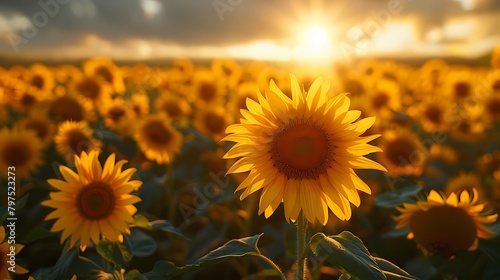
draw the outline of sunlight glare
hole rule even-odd
[[[296,56],[299,59],[327,59],[331,58],[330,47],[330,34],[327,29],[321,26],[317,25],[312,25],[305,29],[302,34],[301,43],[295,50]]]

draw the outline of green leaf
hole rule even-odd
[[[189,238],[184,235],[179,229],[172,225],[169,221],[165,220],[157,220],[150,223],[153,229],[155,229],[162,230],[162,231],[174,234],[187,240],[189,240]]]
[[[344,230],[341,234],[333,236],[327,236],[322,233],[315,234],[311,239],[310,246],[314,254],[315,254],[322,259],[326,259],[329,263],[341,269],[350,275],[355,279],[387,280],[385,276],[378,266],[375,260],[370,254],[360,239],[351,233]]]
[[[412,280],[419,279],[413,276],[412,276],[408,273],[399,267],[385,259],[376,257],[373,257],[375,260],[377,264],[384,274],[389,280],[391,279],[398,280],[398,279],[405,280]]]
[[[54,233],[52,233],[49,231],[45,229],[40,227],[36,227],[28,234],[26,242],[31,242],[46,238],[54,235]]]
[[[129,263],[132,258],[132,248],[128,238],[124,235],[124,243],[119,243],[111,242],[106,240],[102,240],[97,244],[96,249],[97,251],[105,260],[110,262],[123,268],[127,268]]]
[[[126,273],[125,278],[125,280],[134,280],[139,277],[141,276],[141,274],[139,270],[133,269],[135,270],[132,270]]]
[[[156,263],[153,269],[153,274],[156,276],[161,276],[167,278],[193,271],[220,263],[230,259],[246,256],[255,256],[267,259],[261,255],[259,250],[257,247],[257,243],[262,234],[261,234],[249,237],[231,240],[222,246],[210,252],[193,263],[182,267],[177,267],[171,262],[160,261]],[[148,279],[156,279],[151,274],[148,274]]]
[[[479,239],[479,249],[486,254],[489,258],[495,262],[500,263],[500,244],[498,241],[494,241],[483,239]]]
[[[385,192],[380,194],[376,197],[375,204],[380,207],[387,208],[392,208],[396,206],[401,205],[406,202],[410,202],[415,200],[415,196],[420,192],[421,188],[418,184],[409,186],[390,191]]]
[[[69,250],[63,253],[58,260],[54,266],[48,271],[48,275],[43,274],[41,277],[43,279],[70,279],[73,275],[74,266],[78,260],[79,252],[79,247],[74,247]]]
[[[135,214],[134,217],[135,223],[131,226],[139,227],[137,228],[142,228],[147,230],[151,230],[153,229],[148,219],[144,216],[140,214]]]
[[[471,270],[476,260],[475,252],[464,250],[460,250],[455,254],[453,259],[446,258],[439,255],[431,255],[427,257],[430,262],[439,272],[448,274],[456,276],[460,279],[469,279]]]
[[[132,253],[134,256],[141,257],[146,257],[151,255],[156,251],[158,246],[154,239],[149,236],[140,230],[132,229],[132,233],[130,237],[129,238],[132,248]]]
[[[16,200],[16,204],[15,205],[16,211],[19,210],[23,209],[24,208],[29,197],[29,193],[20,198]]]

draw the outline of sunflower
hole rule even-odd
[[[468,98],[473,98],[475,93],[474,86],[477,82],[470,70],[461,69],[459,70],[455,70],[449,73],[446,77],[446,94],[453,100],[457,102],[461,102]]]
[[[489,94],[491,92],[496,93],[500,93],[500,67],[499,69],[495,69],[490,71],[486,76],[486,81],[484,81],[483,87],[486,88],[482,90]]]
[[[35,171],[42,162],[41,156],[42,144],[38,141],[34,132],[29,130],[16,128],[12,129],[4,128],[0,130],[0,164],[1,176],[7,176],[7,169],[11,166],[15,167],[15,171],[16,176],[22,178],[28,176],[31,172]]]
[[[442,86],[446,80],[446,76],[448,72],[450,67],[444,60],[438,59],[433,59],[426,61],[419,70],[419,79],[422,84],[422,88],[425,92],[432,91]]]
[[[485,124],[480,118],[476,117],[469,116],[468,117],[466,113],[465,116],[461,117],[459,122],[454,125],[453,129],[450,129],[450,133],[453,138],[460,141],[465,142],[473,143],[481,140],[484,136]]]
[[[33,113],[28,117],[22,119],[16,123],[16,126],[20,128],[20,129],[24,129],[33,131],[36,135],[37,139],[39,140],[41,144],[45,145],[49,144],[52,140],[55,130],[55,126],[53,122],[46,116],[42,113],[37,114]]]
[[[493,50],[493,51],[491,59],[491,63],[492,67],[496,68],[500,68],[500,45]]]
[[[55,85],[53,72],[48,68],[44,64],[36,63],[29,68],[24,74],[23,79],[39,93],[45,94],[51,91]]]
[[[82,74],[80,70],[77,66],[70,64],[64,64],[57,66],[54,70],[54,75],[57,82],[63,84],[70,84],[76,79],[82,76]]]
[[[194,125],[200,132],[216,141],[220,141],[225,135],[225,131],[226,127],[234,122],[232,110],[231,107],[226,105],[225,107],[220,106],[214,107],[205,108],[197,111],[195,116]]]
[[[136,118],[142,117],[149,114],[150,112],[150,99],[148,95],[145,90],[136,90],[132,95],[129,101],[130,108],[132,109],[133,115]]]
[[[386,130],[383,135],[383,140],[381,144],[381,147],[384,153],[376,154],[382,164],[386,166],[390,175],[411,175],[418,176],[422,174],[427,158],[429,153],[417,135],[405,129],[399,130]]]
[[[361,75],[366,78],[379,77],[381,69],[380,68],[381,63],[376,60],[372,59],[362,59],[356,66],[356,68]]]
[[[125,86],[121,72],[120,68],[115,65],[111,59],[103,58],[94,58],[89,60],[88,60],[83,63],[83,70],[86,76],[91,77],[96,76],[102,78],[106,83],[112,87],[115,93],[121,94],[125,92]]]
[[[74,121],[78,121],[91,120],[94,118],[93,110],[94,110],[92,103],[74,94],[63,94],[55,96],[47,105],[48,112],[49,116],[59,122],[70,120]]]
[[[153,160],[160,164],[169,163],[173,160],[174,154],[179,154],[182,143],[182,137],[181,133],[174,129],[171,125],[171,120],[164,114],[158,114],[154,115],[150,115],[143,119],[138,125],[134,137],[142,151],[149,160]]]
[[[478,198],[477,190],[474,187],[471,194],[466,190],[462,191],[459,196],[453,192],[447,197],[440,194],[434,190],[430,192],[425,200],[419,201],[414,204],[404,203],[402,207],[395,207],[402,213],[394,219],[398,222],[395,229],[399,229],[409,226],[410,232],[407,238],[414,238],[425,254],[436,254],[449,258],[453,256],[460,250],[475,250],[478,246],[478,238],[489,238],[495,233],[484,225],[496,221],[498,214],[490,215],[486,215],[482,212],[484,208],[485,204],[477,204]]]
[[[33,87],[31,87],[23,81],[19,80],[10,80],[7,85],[4,86],[3,93],[5,97],[7,102],[16,110],[20,112],[28,112],[34,108],[42,99],[43,95],[36,92]]]
[[[485,175],[493,176],[494,172],[498,170],[500,170],[500,150],[497,150],[497,151],[480,156],[477,163],[477,167],[480,172]]]
[[[102,143],[93,137],[93,130],[89,126],[87,122],[83,121],[77,122],[69,121],[65,121],[58,126],[57,132],[54,140],[58,153],[65,157],[69,160],[75,155],[79,155],[83,152],[88,152],[92,150],[99,150],[102,145]]]
[[[367,97],[372,108],[375,111],[382,117],[385,119],[389,119],[393,115],[393,111],[401,111],[400,91],[399,86],[395,81],[388,79],[381,79],[376,82],[373,89],[368,90],[368,95]]]
[[[259,214],[265,213],[266,218],[273,214],[282,201],[284,205],[284,213],[287,221],[295,221],[302,210],[309,222],[317,220],[324,225],[328,222],[328,208],[340,219],[347,220],[351,215],[350,202],[359,207],[360,199],[357,190],[370,193],[370,189],[357,175],[353,170],[368,168],[387,171],[382,165],[363,157],[367,154],[382,151],[377,147],[372,146],[368,143],[379,135],[360,137],[375,121],[375,117],[367,118],[354,122],[362,112],[349,110],[350,100],[345,93],[327,101],[326,95],[330,85],[321,78],[317,78],[307,92],[301,90],[298,82],[293,75],[291,79],[292,99],[288,98],[272,80],[265,96],[258,92],[258,103],[251,99],[247,99],[248,110],[242,110],[241,124],[234,124],[225,129],[228,134],[223,140],[237,143],[223,156],[230,159],[242,157],[231,166],[227,173],[240,173],[249,171],[248,177],[239,185],[236,191],[245,190],[240,197],[242,199],[262,188],[259,207]]]
[[[408,114],[414,118],[415,120],[419,120],[422,127],[426,132],[444,131],[448,128],[450,116],[451,116],[450,107],[446,105],[446,103],[442,97],[434,97],[425,98],[422,102],[416,104],[412,104],[408,109]]]
[[[102,78],[97,76],[93,76],[89,77],[83,76],[76,80],[72,84],[72,88],[74,92],[87,99],[92,101],[95,106],[101,104],[109,99],[112,92],[112,90],[110,86],[104,82]]]
[[[0,225],[0,279],[11,279],[9,275],[9,262],[10,260],[8,255],[11,251],[10,247],[15,247],[14,251],[16,255],[24,248],[24,245],[16,243],[17,244],[9,244],[7,241],[4,227]],[[24,274],[30,272],[24,268],[16,263],[15,270],[15,274]]]
[[[57,209],[46,216],[45,220],[58,219],[51,228],[52,232],[62,231],[61,243],[71,236],[69,247],[74,247],[76,242],[80,240],[80,246],[84,251],[90,240],[97,244],[102,236],[112,242],[123,242],[122,233],[130,234],[129,224],[134,222],[132,216],[137,211],[133,204],[139,202],[140,198],[130,193],[139,189],[142,184],[140,180],[130,180],[136,169],[132,168],[121,170],[127,160],[122,160],[115,163],[115,154],[110,154],[103,167],[98,158],[100,152],[92,151],[90,153],[82,152],[80,157],[75,156],[74,163],[76,167],[77,173],[65,166],[58,167],[64,179],[49,179],[48,183],[60,192],[50,192],[50,200],[43,201],[42,205]]]
[[[364,97],[367,91],[367,87],[366,80],[368,79],[364,79],[358,75],[354,74],[355,73],[351,73],[349,74],[348,74],[340,80],[340,89],[339,93],[344,92],[348,92],[352,95],[349,96],[352,98]]]
[[[249,98],[253,99],[257,99],[257,95],[256,93],[258,89],[258,85],[254,82],[243,82],[238,85],[238,86],[236,90],[231,92],[230,97],[229,103],[234,105],[238,110],[238,114],[239,113],[239,109],[246,109],[246,99]]]
[[[192,89],[188,97],[191,101],[196,102],[202,107],[207,105],[205,104],[221,104],[222,100],[225,93],[224,86],[209,70],[201,69],[194,73]]]
[[[213,74],[220,79],[224,80],[225,84],[230,88],[235,88],[240,80],[241,74],[242,74],[242,70],[239,64],[235,61],[231,59],[214,59],[211,66]]]
[[[492,121],[500,122],[500,96],[499,91],[495,93],[491,94],[483,101],[484,111],[485,112],[488,119]]]
[[[179,121],[185,118],[191,114],[191,107],[188,102],[185,101],[185,99],[169,91],[162,91],[155,100],[154,103],[155,109],[159,112],[165,113],[168,117],[174,121]]]
[[[189,79],[193,75],[195,67],[192,61],[188,59],[174,59],[173,62],[173,67],[177,69],[182,73],[183,73],[186,78]]]
[[[269,81],[272,80],[279,86],[282,92],[290,98],[292,98],[290,83],[287,78],[285,74],[281,71],[275,68],[267,66],[261,69],[257,73],[256,81],[258,85],[261,92],[269,91]]]
[[[474,187],[477,191],[479,200],[484,201],[485,197],[484,188],[483,190],[481,179],[478,174],[471,172],[461,172],[460,174],[450,179],[446,185],[445,190],[444,189],[445,194],[449,195],[454,192],[457,193],[461,192],[462,190],[466,190],[471,194]]]
[[[105,126],[111,129],[119,134],[123,136],[131,133],[131,127],[133,122],[130,121],[133,113],[132,108],[130,108],[129,104],[119,97],[117,97],[104,103],[99,108],[100,113],[104,120]]]

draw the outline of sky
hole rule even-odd
[[[0,55],[16,57],[55,58],[83,58],[95,56],[107,56],[117,59],[151,59],[165,57],[180,57],[203,58],[224,57],[280,60],[303,59],[339,59],[363,56],[398,56],[405,57],[454,56],[473,58],[488,54],[500,41],[500,1],[494,0],[323,0],[296,1],[280,0],[32,0],[0,0]]]

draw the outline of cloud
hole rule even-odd
[[[37,28],[36,36],[19,45],[20,52],[32,53],[72,47],[81,52],[85,51],[80,46],[90,38],[97,38],[116,49],[120,48],[127,49],[150,43],[153,50],[162,45],[177,50],[184,48],[193,51],[220,47],[237,46],[259,42],[289,42],[295,27],[293,22],[305,17],[313,10],[306,3],[318,3],[322,1],[300,1],[287,3],[281,0],[82,0],[43,0],[33,1],[1,0],[0,6],[0,53],[7,53],[13,51],[9,39],[13,34],[23,38],[23,30],[34,23],[34,16],[44,11],[40,4],[67,2],[58,6],[58,12],[48,17],[47,24]],[[466,15],[476,21],[485,14],[500,11],[500,1],[486,0],[352,0],[334,0],[322,2],[321,12],[327,13],[323,16],[330,20],[333,29],[345,32],[354,26],[361,25],[372,17],[374,13],[386,9],[391,2],[398,1],[402,8],[401,12],[392,16],[394,21],[411,19],[415,28],[415,35],[418,40],[425,41],[428,36],[429,31],[444,27],[451,19]],[[485,26],[481,34],[486,37],[499,34],[494,26]],[[93,47],[86,45],[99,53],[104,46],[97,44]],[[6,15],[16,15],[15,19]],[[146,51],[148,47],[139,47]]]

